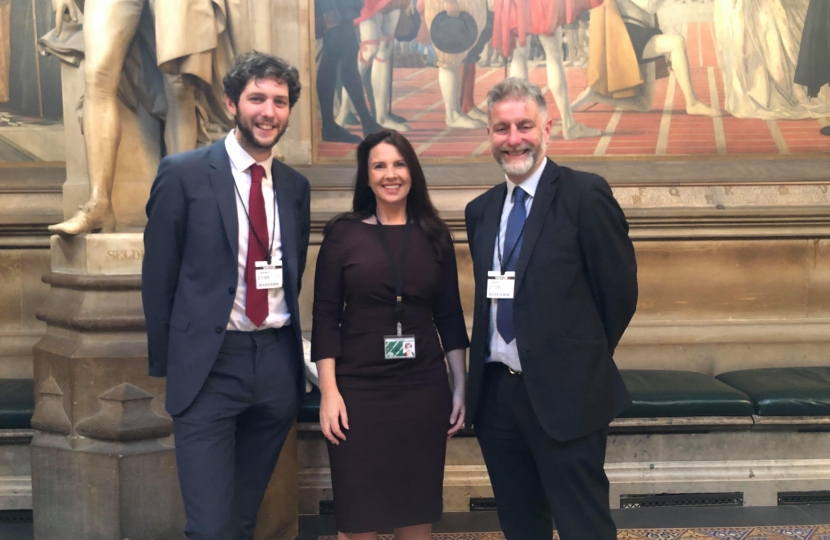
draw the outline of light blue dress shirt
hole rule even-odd
[[[510,343],[506,343],[497,330],[497,299],[490,299],[491,303],[489,332],[490,356],[486,362],[502,362],[515,372],[521,372],[522,369],[515,339]],[[517,185],[506,178],[507,193],[502,210],[498,236],[494,246],[492,270],[500,271],[499,250],[503,250],[508,218],[514,204],[514,192]],[[526,210],[528,217],[535,195],[539,181],[547,163],[546,157],[533,174],[519,185],[528,195],[525,201]]]

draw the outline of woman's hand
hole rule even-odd
[[[451,426],[447,433],[448,439],[454,435],[463,427],[465,419],[465,393],[463,385],[453,392],[453,407],[450,419]]]
[[[343,430],[349,430],[347,410],[344,401],[337,386],[335,372],[335,358],[325,358],[317,361],[318,378],[321,395],[321,400],[319,416],[322,433],[333,445],[339,445],[340,440],[347,440]]]
[[[347,440],[343,430],[348,430],[348,417],[344,401],[339,391],[331,390],[321,395],[320,414],[320,422],[323,435],[334,445],[339,445],[340,440]]]

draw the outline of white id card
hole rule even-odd
[[[503,275],[498,271],[489,271],[487,285],[487,299],[512,299],[514,296],[515,271],[506,271]]]
[[[265,261],[257,261],[255,273],[256,277],[256,287],[258,290],[267,289],[273,289],[282,288],[283,284],[283,273],[281,261],[274,261],[270,264]]]
[[[416,356],[415,343],[415,335],[403,335],[401,336],[385,336],[384,341],[384,354],[386,359],[409,358],[413,358]]]

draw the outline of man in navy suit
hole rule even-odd
[[[306,178],[272,157],[272,149],[287,128],[290,111],[300,96],[299,72],[281,59],[256,52],[240,56],[224,78],[225,102],[237,126],[224,140],[207,147],[162,159],[148,202],[142,281],[142,296],[147,326],[150,376],[167,377],[166,407],[174,422],[177,464],[187,519],[185,533],[189,539],[252,539],[257,513],[286,437],[296,417],[300,392],[304,387],[298,294],[306,262],[310,223],[310,187]]]
[[[616,540],[616,528],[609,511],[609,483],[603,469],[608,425],[631,401],[611,355],[634,313],[637,300],[636,260],[625,217],[604,178],[558,165],[544,156],[552,128],[541,89],[529,81],[511,78],[500,83],[488,94],[490,142],[493,153],[507,179],[469,203],[464,214],[475,275],[475,306],[469,370],[468,419],[474,425],[494,491],[500,524],[508,540],[551,540],[554,521],[562,540]]]

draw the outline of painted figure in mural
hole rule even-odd
[[[826,85],[830,85],[830,22],[830,3],[822,0],[810,0],[806,16],[795,75],[795,82],[806,87],[809,97],[817,97],[822,88]],[[830,132],[824,133],[830,128],[826,126],[821,132],[830,136]]]
[[[588,86],[570,106],[574,110],[596,103],[643,112],[651,109],[654,95],[655,71],[655,61],[666,55],[670,55],[671,66],[679,86],[685,97],[687,115],[721,116],[717,110],[701,102],[693,89],[685,41],[682,36],[663,34],[657,26],[653,15],[641,8],[631,0],[605,0],[602,6],[591,12],[590,31],[590,55],[588,69]]]
[[[0,103],[8,102],[10,97],[10,76],[11,54],[11,35],[10,31],[11,25],[11,0],[0,0]]]
[[[366,0],[360,15],[354,22],[360,33],[360,46],[357,58],[357,65],[361,80],[371,65],[371,87],[376,111],[375,120],[383,127],[400,131],[409,131],[409,125],[397,121],[390,116],[392,69],[391,59],[395,36],[395,32],[403,10],[414,11],[414,6],[410,0]],[[343,87],[340,110],[336,122],[343,127],[352,107],[347,89]]]
[[[153,43],[157,65],[163,74],[165,95],[167,100],[165,139],[167,151],[171,154],[195,148],[202,134],[197,116],[197,96],[210,99],[214,87],[221,89],[220,78],[233,58],[231,29],[236,13],[225,6],[224,0],[182,0],[174,2],[150,2],[149,7],[146,0],[86,0],[82,6],[84,15],[83,29],[85,82],[83,125],[90,185],[90,199],[67,221],[49,227],[50,231],[70,235],[99,231],[110,232],[116,230],[111,198],[115,174],[116,161],[121,134],[117,91],[128,52],[140,25],[143,11],[150,7],[153,13],[154,26]],[[60,35],[64,22],[79,20],[75,0],[52,0],[56,16],[56,35]],[[220,105],[217,100],[212,100],[218,107],[201,108],[201,116],[231,126],[231,118],[225,114],[212,114]],[[242,24],[234,29],[237,41],[246,43]]]
[[[322,137],[324,141],[352,143],[359,143],[361,139],[336,123],[334,115],[334,101],[338,72],[344,89],[348,94],[360,120],[364,136],[382,129],[369,111],[364,96],[364,90],[357,64],[359,45],[353,22],[360,17],[364,4],[363,0],[315,0],[316,26],[316,35],[323,40],[322,55],[318,68],[317,87],[322,123]]]
[[[426,0],[421,3],[424,11],[424,18],[437,54],[438,80],[445,108],[445,123],[448,128],[478,129],[486,126],[486,114],[473,104],[476,62],[490,37],[493,25],[488,25],[488,7],[487,0]]]
[[[529,35],[534,34],[538,36],[545,53],[546,69],[548,85],[561,116],[563,137],[568,140],[584,137],[595,137],[600,135],[600,130],[587,127],[575,121],[569,101],[567,81],[563,57],[562,36],[562,25],[577,22],[581,14],[601,4],[602,0],[496,0],[493,45],[501,50],[505,57],[512,55],[512,61],[510,65],[510,76],[528,79]]]
[[[584,11],[575,22],[563,25],[564,34],[565,40],[568,46],[568,55],[564,65],[567,67],[576,66],[581,67],[587,64],[589,52],[588,47],[588,25],[590,18],[590,11]]]
[[[738,118],[792,119],[830,116],[830,90],[825,90],[811,99],[804,87],[796,83],[796,74],[809,0],[716,0],[714,10],[715,27],[720,64],[723,70],[725,90],[725,109]],[[830,65],[826,48],[818,65]],[[826,17],[823,32],[828,32]]]

